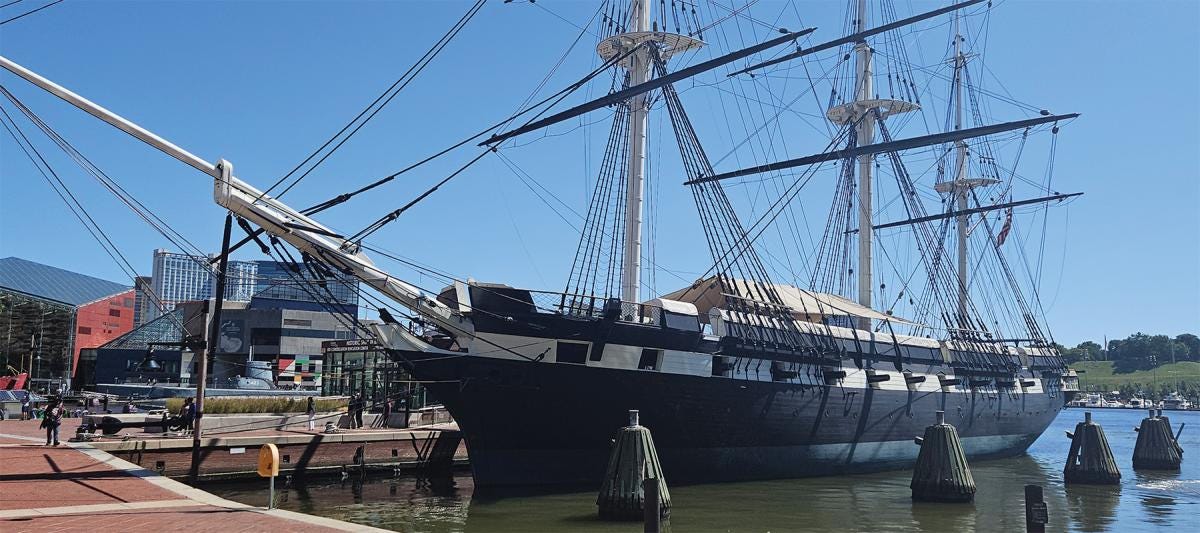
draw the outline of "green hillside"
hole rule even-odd
[[[1187,361],[1162,365],[1153,370],[1146,370],[1129,373],[1113,374],[1113,361],[1078,361],[1069,366],[1080,372],[1081,388],[1089,390],[1106,391],[1120,390],[1125,391],[1144,391],[1148,393],[1152,391],[1193,391],[1200,390],[1200,362]]]

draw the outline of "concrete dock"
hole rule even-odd
[[[185,525],[188,531],[226,533],[240,531],[383,531],[371,527],[281,510],[268,510],[223,499],[118,458],[87,443],[65,443],[58,447],[44,447],[45,435],[36,421],[8,421],[0,422],[0,530],[8,532],[30,532],[76,530],[173,530]]]

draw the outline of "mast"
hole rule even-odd
[[[957,261],[959,290],[958,311],[960,319],[967,315],[968,286],[967,243],[968,215],[956,216],[957,236]],[[962,76],[964,75],[965,59],[961,49],[962,38],[959,29],[960,18],[956,12],[954,19],[955,23],[954,50],[954,73],[953,79],[955,95],[955,130],[961,130],[963,110],[962,97]],[[958,140],[956,144],[956,166],[955,181],[965,185],[968,152],[965,140]],[[967,187],[955,187],[957,210],[961,212],[967,209]]]
[[[972,188],[998,183],[996,180],[983,178],[971,179],[967,176],[969,152],[965,139],[955,140],[955,166],[954,177],[951,181],[935,184],[935,191],[953,194],[957,212],[962,213],[956,217],[957,272],[958,292],[957,311],[960,323],[964,323],[968,312],[969,291],[968,264],[968,231],[969,225],[968,196]],[[954,19],[953,67],[954,71],[952,79],[955,107],[955,118],[954,131],[960,131],[963,127],[963,78],[965,71],[967,58],[961,47],[963,40],[959,27],[961,17],[956,13]]]
[[[646,93],[640,93],[629,99],[630,117],[627,131],[629,151],[626,166],[626,188],[624,233],[624,248],[622,261],[621,300],[627,302],[639,302],[642,229],[643,218],[642,214],[643,202],[647,116]],[[631,55],[626,66],[630,80],[630,86],[636,86],[646,82],[650,73],[650,45],[644,45]],[[650,30],[648,0],[631,0],[629,28],[634,32],[646,32]]]
[[[858,304],[871,309],[873,281],[872,269],[872,246],[873,242],[872,219],[872,154],[862,154],[858,160],[858,182],[859,226],[858,257]],[[857,53],[856,103],[864,102],[873,98],[872,84],[872,51],[870,45],[864,40],[854,45]],[[860,108],[864,114],[856,127],[857,139],[857,146],[865,146],[873,144],[875,116],[867,108]],[[866,30],[867,0],[858,0],[856,32],[862,32]],[[859,328],[869,330],[871,326],[871,318],[859,317]]]

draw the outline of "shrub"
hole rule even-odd
[[[205,414],[255,414],[268,413],[273,414],[302,413],[306,411],[307,405],[307,397],[205,397]],[[344,398],[316,398],[315,407],[318,412],[331,412],[346,409],[349,399]],[[170,413],[178,413],[183,404],[183,398],[167,398],[166,407]]]

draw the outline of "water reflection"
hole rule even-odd
[[[1181,488],[1180,473],[1171,471],[1147,471],[1143,470],[1135,472],[1137,486],[1142,492],[1139,499],[1142,506],[1146,511],[1147,520],[1151,523],[1161,525],[1167,525],[1175,511],[1176,499],[1172,493]]]
[[[1049,513],[1048,531],[1147,531],[1191,527],[1200,501],[1200,463],[1184,461],[1182,473],[1132,471],[1130,461],[1135,434],[1130,430],[1142,416],[1141,412],[1109,410],[1094,413],[1094,420],[1105,426],[1109,441],[1123,474],[1122,486],[1063,486],[1061,472],[1070,441],[1062,436],[1083,416],[1080,411],[1068,411],[1030,448],[1029,455],[970,464],[978,488],[974,504],[940,504],[911,501],[908,472],[696,486],[670,486],[674,508],[666,531],[1024,531],[1024,485],[1041,484]],[[622,532],[641,530],[637,524],[601,522],[597,517],[595,488],[584,487],[569,494],[540,494],[535,491],[477,493],[469,475],[461,473],[452,478],[431,479],[399,478],[313,482],[281,490],[281,508],[406,532],[513,532],[530,533],[547,531]],[[253,505],[266,505],[266,483],[256,482],[204,488],[225,497]],[[1184,432],[1180,442],[1186,450],[1200,448],[1200,432]],[[1173,413],[1176,424],[1200,425],[1200,413]]]
[[[1070,484],[1065,487],[1068,510],[1072,522],[1081,532],[1089,532],[1108,531],[1110,526],[1114,524],[1116,511],[1120,502],[1121,486],[1105,485],[1090,485]]]

